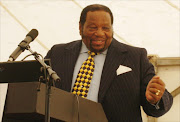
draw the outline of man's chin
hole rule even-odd
[[[95,48],[91,47],[91,51],[98,53],[100,53],[104,51],[104,48]]]

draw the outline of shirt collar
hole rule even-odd
[[[82,40],[82,44],[80,54],[85,53],[87,53],[89,51],[87,47],[86,46]],[[109,49],[107,49],[100,54],[102,54],[106,55],[107,54],[107,50]]]

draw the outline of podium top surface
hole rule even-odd
[[[21,61],[5,62],[0,62],[0,83],[8,83],[25,82],[30,82],[39,81],[39,77],[43,75],[43,74],[40,70],[40,69],[42,66],[38,61],[34,60],[29,60],[27,61]],[[50,65],[50,60],[48,59],[46,59],[45,62],[48,65]]]

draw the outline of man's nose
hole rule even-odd
[[[104,36],[105,34],[103,30],[102,29],[98,29],[95,33],[96,36]]]

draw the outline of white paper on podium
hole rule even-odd
[[[7,92],[8,83],[3,83],[1,84],[0,85],[0,122],[2,121],[2,117],[4,108],[5,101]]]

